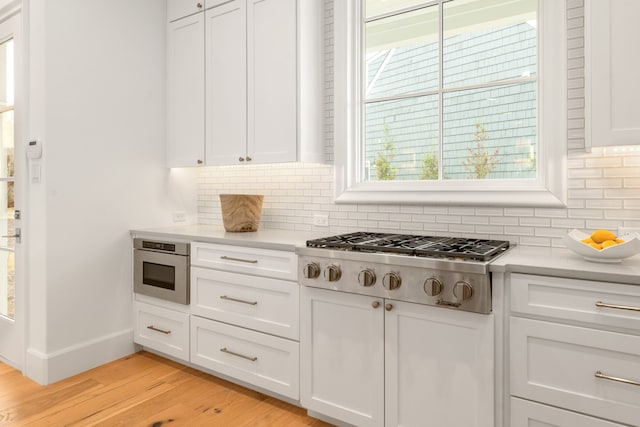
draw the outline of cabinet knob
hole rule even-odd
[[[385,305],[385,310],[387,311],[391,311],[393,309],[393,305],[388,303],[388,304]]]
[[[380,302],[378,301],[374,301],[372,302],[372,306],[375,310],[376,309],[380,306]]]
[[[198,9],[202,9],[203,8],[203,4],[199,2],[196,4],[196,5]]]
[[[197,163],[198,165],[202,165],[204,163],[203,160],[199,159],[198,158]]]
[[[241,162],[244,162],[245,160],[245,158],[243,157],[239,157],[239,159],[237,159]]]
[[[252,158],[248,156],[246,157],[246,161],[252,161]]]

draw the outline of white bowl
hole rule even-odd
[[[565,242],[570,250],[584,257],[586,260],[598,262],[615,263],[619,262],[626,258],[633,256],[640,253],[640,235],[636,233],[629,234],[622,236],[617,236],[625,242],[599,250],[594,248],[589,245],[582,242],[582,240],[591,236],[578,230],[574,230],[565,236]]]

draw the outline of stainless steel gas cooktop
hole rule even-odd
[[[489,269],[490,262],[505,252],[510,246],[509,241],[466,238],[367,232],[356,232],[306,241],[306,246],[296,250],[300,258],[300,281],[302,285],[360,294],[488,314],[491,310],[491,285]]]

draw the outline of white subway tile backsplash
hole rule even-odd
[[[567,166],[569,190],[567,208],[478,207],[369,204],[334,204],[333,135],[333,0],[325,0],[325,102],[324,127],[326,164],[248,165],[199,169],[198,221],[203,224],[222,224],[218,195],[224,193],[256,193],[265,195],[261,227],[274,229],[307,231],[315,233],[336,234],[360,230],[400,233],[409,232],[427,234],[506,239],[521,245],[552,247],[565,246],[561,238],[573,228],[586,229],[606,228],[614,230],[621,226],[640,226],[640,151],[608,155],[603,151],[586,152],[584,148],[585,127],[584,48],[584,0],[567,0],[568,94],[568,147]],[[329,216],[329,227],[312,226],[312,215],[319,212]]]

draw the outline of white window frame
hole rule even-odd
[[[361,40],[359,29],[361,0],[340,0],[334,2],[334,155],[336,203],[374,203],[494,206],[561,207],[567,205],[567,43],[566,2],[555,0],[538,0],[538,118],[538,178],[534,180],[492,180],[409,181],[361,182],[359,176],[360,125],[361,107],[359,91],[359,80],[362,64],[359,55]]]

